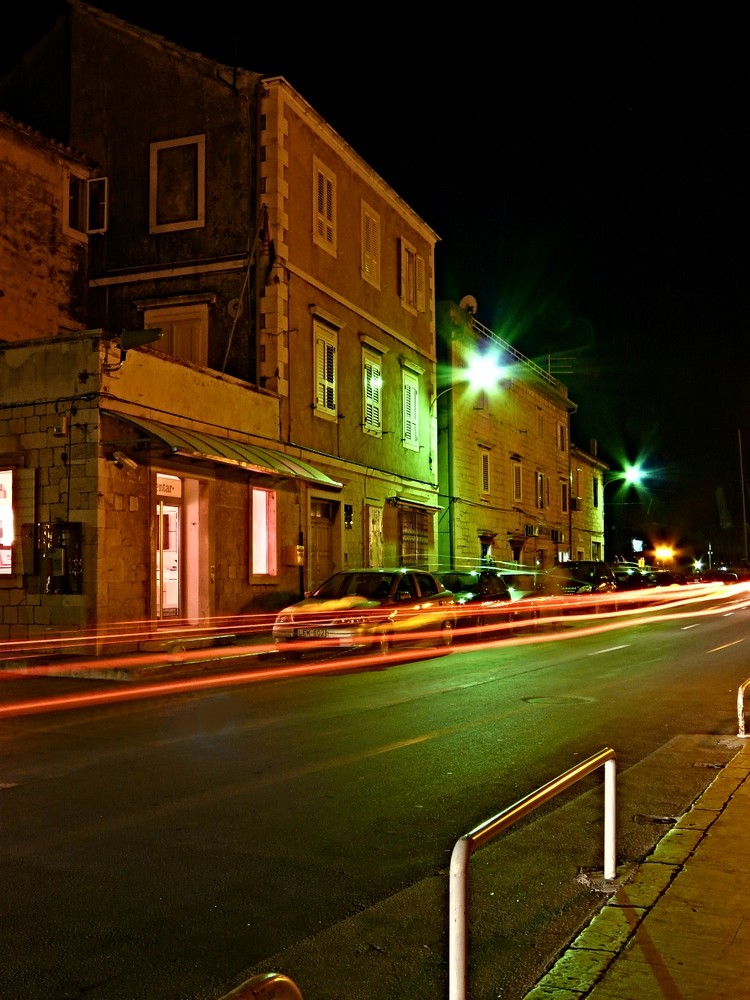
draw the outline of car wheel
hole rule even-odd
[[[441,641],[443,646],[447,648],[451,646],[453,642],[454,634],[453,622],[447,618],[442,624],[441,629]]]

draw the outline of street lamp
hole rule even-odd
[[[456,379],[436,393],[431,402],[431,408],[435,407],[440,398],[460,385],[468,385],[472,390],[480,391],[492,389],[509,376],[509,368],[499,362],[497,356],[492,354],[478,354],[471,357],[466,367],[458,372]]]
[[[475,394],[495,388],[509,377],[510,369],[502,364],[498,352],[488,351],[484,353],[470,353],[466,365],[451,370],[452,380],[437,391],[430,403],[433,440],[432,454],[439,456],[438,481],[440,493],[447,498],[447,557],[452,568],[455,560],[455,526],[456,512],[454,508],[455,491],[454,478],[454,437],[457,433],[454,418],[456,405],[463,417],[464,407],[456,403],[453,390],[460,386],[466,387]],[[441,555],[444,551],[441,538],[439,539]]]
[[[638,487],[642,485],[646,477],[645,471],[638,465],[626,463],[622,470],[612,474],[610,478],[602,481],[602,513],[603,521],[606,521],[605,499],[606,495],[606,487],[616,484],[618,485],[618,496],[626,493],[629,487]],[[616,529],[610,522],[610,539],[616,543]]]

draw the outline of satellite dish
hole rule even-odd
[[[478,306],[476,298],[472,295],[465,295],[459,302],[460,307],[466,310],[472,316],[476,314]]]

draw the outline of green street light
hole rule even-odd
[[[507,366],[500,363],[496,355],[490,354],[477,354],[472,356],[465,368],[456,373],[457,378],[437,393],[430,404],[434,407],[438,399],[460,385],[467,385],[472,389],[479,391],[489,390],[497,387],[499,383],[508,378],[510,370]]]

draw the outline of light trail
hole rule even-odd
[[[133,682],[122,688],[13,702],[0,706],[0,718],[5,718],[117,704],[142,699],[189,693],[287,678],[386,668],[412,659],[421,652],[413,648],[397,650],[385,656],[379,654],[352,654],[323,661],[318,660],[292,664],[282,663],[267,667],[256,666],[250,669],[163,681]],[[644,609],[634,618],[634,609],[602,615],[579,614],[555,616],[527,622],[525,626],[534,629],[560,623],[576,626],[564,632],[535,632],[524,636],[512,635],[446,649],[439,646],[425,651],[425,655],[443,655],[466,651],[502,650],[511,647],[562,641],[635,627],[655,621],[678,621],[726,614],[726,604],[699,609],[695,605],[715,598],[717,592],[713,591]],[[76,661],[72,663],[0,671],[0,680],[43,675],[84,674],[90,670],[126,668],[175,664],[186,667],[251,657],[257,660],[259,654],[275,652],[275,646],[254,644],[213,650],[208,657],[205,650],[168,656],[155,654],[114,656]],[[746,591],[738,609],[746,609],[749,605]],[[615,651],[630,644],[625,644],[597,652]],[[509,623],[508,628],[519,628],[519,622]],[[316,644],[312,642],[308,648],[313,651]],[[722,585],[725,599],[727,588]],[[697,627],[694,622],[685,627]]]

